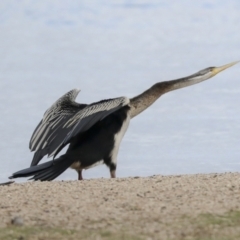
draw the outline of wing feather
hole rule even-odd
[[[125,97],[103,100],[99,102],[93,103],[89,105],[76,103],[75,100],[80,90],[74,89],[64,95],[53,104],[44,114],[43,118],[35,130],[31,138],[29,146],[31,150],[35,152],[31,165],[32,166],[37,165],[42,158],[46,155],[55,157],[63,147],[67,145],[76,135],[89,129],[96,123],[129,103],[129,99]]]
[[[75,100],[80,90],[74,89],[65,94],[54,103],[44,114],[43,118],[38,125],[34,131],[31,138],[29,145],[30,151],[36,151],[32,161],[31,166],[37,165],[40,160],[46,155],[49,154],[49,150],[52,146],[58,142],[56,136],[58,136],[64,124],[71,118],[80,110],[87,106],[86,104],[79,104],[75,102]],[[59,143],[56,144],[59,145]]]
[[[81,133],[86,131],[91,128],[94,124],[103,119],[112,113],[129,104],[129,99],[125,97],[122,97],[118,98],[105,100],[91,104],[86,107],[75,114],[64,126],[64,128],[68,130],[68,132],[62,140],[61,144],[54,150],[54,158],[58,153],[58,152],[70,142],[72,138]]]

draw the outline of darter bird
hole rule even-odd
[[[76,103],[75,100],[79,92],[79,89],[74,89],[65,94],[52,105],[45,113],[32,135],[29,146],[31,151],[35,151],[31,166],[28,168],[14,173],[10,178],[27,177],[32,176],[31,179],[45,181],[53,180],[70,167],[74,169],[78,172],[78,179],[82,181],[82,170],[90,168],[103,162],[109,169],[111,178],[116,178],[117,157],[120,144],[131,119],[139,114],[155,102],[159,97],[168,92],[196,84],[208,79],[214,76],[218,73],[236,64],[238,62],[233,62],[220,67],[209,67],[189,76],[174,80],[159,82],[155,84],[139,95],[132,98],[122,97],[104,100],[90,104],[84,104]],[[53,156],[53,160],[38,165],[39,161],[46,155]],[[60,151],[69,144],[66,153],[57,158],[55,158]]]

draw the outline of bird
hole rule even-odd
[[[14,173],[9,178],[27,177],[31,176],[30,180],[51,181],[57,177],[70,167],[76,170],[78,174],[78,180],[82,180],[82,170],[90,168],[103,163],[109,168],[111,178],[116,178],[117,157],[121,141],[129,125],[131,119],[138,115],[154,103],[159,97],[168,92],[196,84],[213,77],[220,72],[240,62],[236,61],[219,67],[210,67],[206,68],[186,77],[168,81],[158,82],[142,93],[132,98],[122,97],[102,100],[91,104],[85,104],[77,103],[75,100],[80,90],[74,89],[66,93],[53,104],[44,114],[42,119],[34,131],[30,140],[29,147],[31,151],[35,151],[30,167]],[[49,156],[54,158],[47,162],[38,164],[45,155]],[[69,143],[66,153],[57,158],[58,153]]]

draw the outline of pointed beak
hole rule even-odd
[[[212,71],[213,75],[215,75],[224,70],[240,62],[240,61],[236,61],[222,66],[220,67],[215,67]]]

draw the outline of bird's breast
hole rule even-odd
[[[118,153],[120,144],[124,135],[125,134],[130,122],[130,111],[127,111],[126,117],[122,124],[122,125],[119,131],[115,133],[114,138],[114,146],[110,154],[113,162],[116,164],[117,160],[117,157]]]

